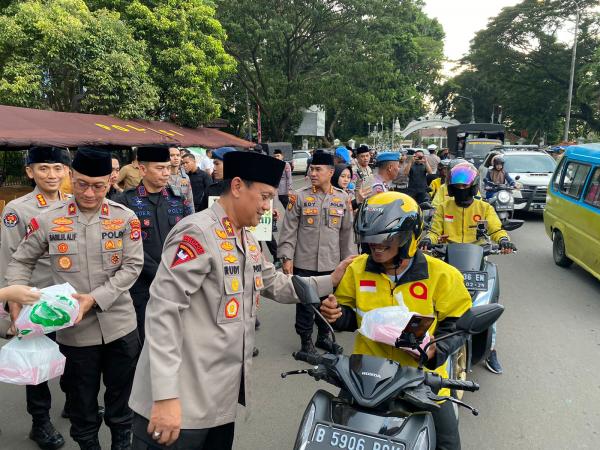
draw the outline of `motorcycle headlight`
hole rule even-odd
[[[508,203],[510,200],[510,194],[506,191],[500,191],[498,194],[498,201],[501,203]]]
[[[429,439],[428,432],[427,428],[424,428],[419,434],[418,438],[413,449],[414,450],[428,450],[430,449],[429,444]]]
[[[308,411],[305,415],[299,431],[300,443],[299,449],[303,450],[306,448],[314,420],[316,412],[316,408],[313,402]]]

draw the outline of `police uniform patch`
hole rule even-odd
[[[69,226],[64,225],[60,225],[51,229],[52,232],[63,233],[73,232],[73,228]]]
[[[118,239],[117,241],[116,239],[116,248],[120,249],[124,246],[123,245],[122,239]]]
[[[238,260],[239,259],[235,256],[231,254],[228,254],[223,258],[225,262],[232,264],[237,262]]]
[[[305,201],[309,203],[311,203],[315,202],[315,198],[311,196],[309,196],[305,198]]]
[[[231,298],[233,299],[229,300],[225,306],[225,317],[228,319],[232,319],[236,317],[237,317],[239,310],[239,304],[236,298]]]
[[[62,269],[67,270],[71,268],[72,266],[72,261],[70,257],[67,256],[63,256],[58,259],[58,266]]]
[[[215,229],[215,232],[218,238],[219,237],[221,239],[227,239],[227,233],[225,231],[217,229]]]
[[[36,195],[36,198],[40,207],[44,207],[47,206],[47,201],[46,201],[44,196],[41,193]]]
[[[76,215],[76,211],[77,212],[75,203],[70,203],[68,206],[68,214],[71,215]]]
[[[149,227],[151,223],[150,224],[150,219],[145,219],[143,220],[143,224],[145,227]]]
[[[238,279],[237,278],[233,278],[231,282],[231,287],[234,292],[236,292],[239,290],[240,284]]]
[[[110,215],[109,214],[109,209],[108,204],[104,203],[103,204],[101,208],[101,215],[106,216]]]
[[[25,238],[27,239],[31,234],[39,229],[39,225],[36,220],[35,218],[31,220],[27,227],[26,232]]]
[[[314,219],[311,217],[310,216],[307,220],[307,223],[311,225],[314,224]]]
[[[121,221],[115,221],[107,220],[107,219],[102,221],[102,227],[104,230],[111,231],[117,231],[121,229],[124,223],[121,219]],[[117,223],[112,223],[115,222]]]
[[[116,246],[114,242],[115,241],[109,240],[105,242],[104,246],[106,250],[113,250],[117,247]]]
[[[141,236],[141,223],[138,219],[134,219],[129,221],[129,225],[131,229],[130,238],[135,241],[139,240]]]
[[[288,208],[286,209],[290,210],[293,208],[296,203],[297,199],[297,197],[295,194],[291,194],[287,197],[289,198]]]
[[[4,216],[3,221],[4,225],[9,228],[15,227],[18,224],[20,220],[17,214],[15,213],[8,213]]]
[[[220,247],[225,251],[230,251],[234,249],[234,245],[231,243],[227,241],[220,243]]]
[[[261,275],[256,275],[254,278],[255,284],[255,288],[258,289],[262,289],[264,286],[263,279]]]
[[[119,255],[115,253],[111,257],[111,263],[115,265],[119,264],[120,260],[121,260]]]
[[[304,215],[318,215],[319,213],[319,212],[318,208],[303,208],[302,213]]]
[[[200,243],[189,235],[184,235],[183,238],[178,247],[173,261],[171,265],[171,268],[175,267],[179,265],[190,261],[194,259],[199,255],[205,253],[204,249]]]
[[[61,218],[54,219],[52,222],[53,224],[60,225],[71,225],[73,224],[73,220],[65,217],[59,217]]]
[[[235,235],[235,233],[231,222],[229,218],[225,217],[222,219],[222,223],[225,229],[225,231],[229,237],[234,237]]]
[[[59,245],[58,243],[57,249],[59,253],[66,253],[69,249],[69,248],[68,244],[64,243],[60,243]]]

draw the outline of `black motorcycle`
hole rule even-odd
[[[513,219],[514,215],[514,199],[512,191],[517,189],[506,184],[499,184],[488,182],[490,185],[486,186],[486,191],[493,191],[492,196],[486,200],[489,204],[493,206],[505,230],[510,231],[520,228],[524,224],[524,220]]]
[[[381,357],[362,355],[340,355],[324,354],[318,358],[318,363],[314,368],[281,373],[282,378],[297,374],[306,374],[318,381],[323,380],[341,389],[337,396],[323,390],[318,390],[311,399],[304,413],[294,446],[294,450],[315,450],[334,449],[357,450],[430,450],[436,449],[436,435],[434,422],[431,413],[440,408],[439,401],[448,401],[467,408],[476,416],[479,411],[452,397],[442,397],[437,395],[440,389],[475,391],[480,387],[474,382],[440,378],[437,374],[423,370],[427,357],[426,352],[429,344],[421,349],[422,338],[418,338],[413,331],[405,330],[396,342],[396,347],[407,347],[417,350],[420,355],[419,367],[407,367]],[[502,315],[503,307],[499,305],[487,305],[473,308],[456,322],[456,331],[438,339],[437,341],[460,334],[477,334],[489,328]]]

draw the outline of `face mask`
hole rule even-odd
[[[355,184],[354,182],[350,182],[347,187],[348,190],[354,190],[355,188]]]
[[[473,201],[473,196],[471,192],[471,189],[456,189],[454,195],[455,202],[460,206],[465,207],[469,206]]]

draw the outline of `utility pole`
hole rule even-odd
[[[578,33],[580,21],[580,4],[575,0],[576,10],[576,19],[574,37],[574,41],[572,51],[571,67],[570,76],[568,96],[567,105],[565,126],[564,135],[564,141],[568,143],[569,136],[570,120],[572,103],[573,89],[575,70],[576,57],[578,38]]]

